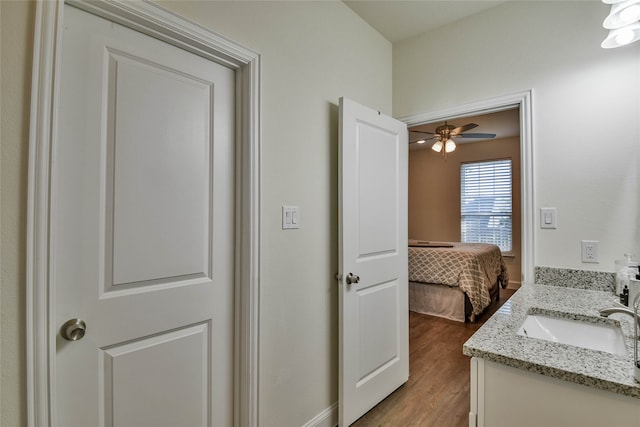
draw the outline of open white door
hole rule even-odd
[[[409,373],[408,348],[407,180],[408,164],[408,145],[407,128],[404,123],[342,97],[339,106],[339,174],[339,314],[340,343],[339,348],[339,425],[347,427],[406,381]]]

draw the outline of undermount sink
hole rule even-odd
[[[619,325],[601,322],[594,323],[586,321],[570,319],[538,313],[529,313],[516,334],[523,336],[544,340],[621,355],[628,354]]]

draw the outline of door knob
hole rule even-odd
[[[65,322],[62,326],[60,330],[61,336],[65,339],[71,341],[76,341],[81,339],[84,337],[86,330],[86,324],[83,320],[75,318],[77,319],[71,319]]]
[[[349,273],[346,277],[346,282],[349,286],[351,284],[355,284],[359,283],[360,279],[359,276]]]

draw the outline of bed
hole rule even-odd
[[[432,242],[409,240],[408,256],[409,268],[409,309],[416,312],[433,315],[463,322],[467,321],[474,322],[476,316],[482,313],[499,295],[499,287],[506,288],[508,284],[508,272],[499,247],[495,245],[474,243],[444,242]]]

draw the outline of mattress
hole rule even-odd
[[[495,245],[475,243],[443,242],[439,245],[424,246],[420,243],[413,243],[421,246],[411,246],[411,242],[408,250],[409,270],[409,281],[436,284],[452,287],[457,287],[468,296],[472,306],[472,313],[478,316],[491,302],[489,290],[497,281],[504,289],[508,284],[508,273],[499,247]]]

